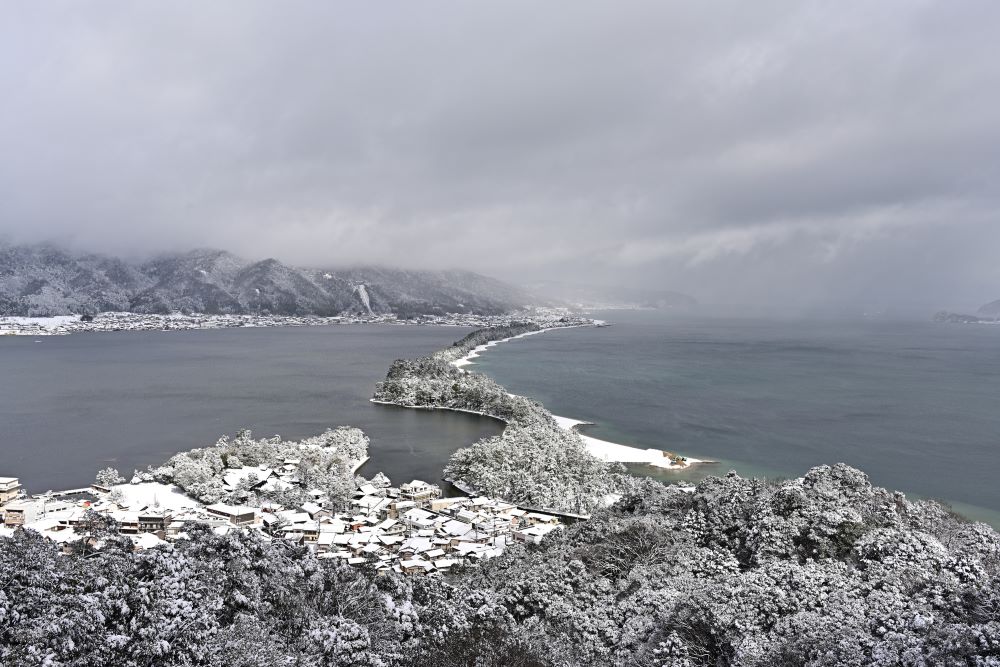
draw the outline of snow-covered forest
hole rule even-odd
[[[488,327],[471,332],[448,348],[438,351],[433,355],[436,359],[453,362],[467,354],[478,346],[495,341],[540,331],[541,327],[536,322],[520,322],[505,326]]]
[[[482,343],[516,334],[518,327],[479,332],[432,357],[395,363],[375,396],[402,404],[475,410],[505,418],[506,432],[455,453],[446,472],[487,493],[530,504],[591,512],[591,518],[549,534],[537,544],[513,542],[494,558],[441,575],[412,576],[322,557],[304,544],[272,539],[259,531],[217,531],[197,522],[185,527],[185,538],[139,551],[109,516],[90,513],[69,542],[56,543],[29,529],[0,538],[0,664],[96,667],[273,665],[391,667],[687,667],[1000,665],[1000,534],[985,524],[970,522],[933,501],[910,502],[900,493],[873,487],[864,472],[843,465],[817,467],[798,479],[782,482],[744,479],[734,474],[707,478],[692,489],[629,476],[587,454],[575,434],[559,429],[546,409],[452,363]],[[353,468],[366,457],[368,440],[359,429],[340,428],[300,442],[253,438],[249,431],[180,455],[138,477],[176,484],[201,501],[300,503],[304,489],[320,488],[333,504],[348,501],[356,486]],[[259,484],[252,471],[283,469],[296,484]],[[99,484],[120,482],[116,470],[101,471]],[[607,507],[612,492],[622,497]]]
[[[693,493],[649,481],[611,508],[596,511],[592,519],[551,535],[539,546],[512,546],[500,557],[446,579],[380,575],[315,557],[307,549],[236,530],[222,536],[197,528],[176,544],[139,552],[98,519],[86,531],[105,540],[104,548],[94,552],[82,538],[63,556],[57,545],[27,530],[0,541],[0,665],[32,665],[381,666],[488,667],[810,665],[1000,665],[1000,536],[986,525],[967,522],[933,502],[908,502],[901,494],[872,487],[864,473],[845,466],[815,468],[803,478],[776,484],[730,476],[705,479]]]
[[[142,263],[96,254],[81,255],[50,244],[11,246],[0,239],[0,315],[47,316],[102,312],[242,314],[304,316],[331,316],[343,314],[397,314],[400,318],[426,314],[467,313],[497,315],[551,302],[508,283],[467,271],[419,271],[369,267],[309,269],[287,265],[274,259],[248,260],[220,250],[203,249],[159,256]]]
[[[347,502],[355,489],[353,471],[367,457],[368,437],[359,429],[348,426],[325,430],[323,434],[296,442],[282,440],[277,436],[265,439],[254,439],[250,431],[241,431],[233,438],[224,436],[212,447],[200,448],[176,454],[163,465],[148,472],[135,472],[139,480],[152,479],[159,482],[176,484],[187,494],[204,503],[226,502],[256,505],[263,501],[271,501],[294,507],[309,500],[306,490],[319,489],[334,504]],[[246,473],[234,484],[226,484],[225,475],[235,469],[264,468],[270,471],[279,471],[289,459],[295,461],[296,484],[291,484],[277,478],[265,486],[258,483],[266,481],[251,472]]]
[[[574,432],[560,428],[551,414],[540,403],[521,396],[513,395],[489,377],[457,368],[453,363],[481,344],[539,330],[536,324],[481,329],[433,355],[413,360],[398,360],[392,364],[385,380],[377,385],[374,396],[376,400],[404,406],[464,410],[485,414],[505,421],[507,426],[501,435],[485,439],[453,453],[444,475],[485,495],[499,497],[523,505],[574,513],[588,513],[635,483],[620,465],[606,463],[589,454],[581,438]]]

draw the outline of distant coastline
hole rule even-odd
[[[141,314],[125,312],[104,312],[89,318],[79,315],[42,317],[0,316],[0,336],[48,336],[90,332],[163,331],[292,326],[323,326],[347,324],[371,324],[453,326],[478,328],[507,326],[514,322],[537,317],[534,313],[516,313],[504,315],[481,315],[461,313],[451,313],[440,315],[421,315],[405,318],[390,314],[354,315],[331,316],[250,315],[242,314],[222,315],[201,313]],[[562,309],[544,309],[544,316],[563,315],[567,312]]]
[[[933,316],[932,320],[939,323],[958,324],[975,324],[1000,325],[1000,318],[989,316],[963,314],[944,311],[940,311]]]

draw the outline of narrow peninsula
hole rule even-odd
[[[665,467],[684,467],[694,461],[667,452],[628,447],[581,436],[573,427],[579,424],[554,417],[541,403],[512,393],[490,378],[464,369],[470,359],[490,345],[550,329],[604,325],[599,321],[581,318],[563,318],[544,327],[532,321],[478,330],[428,357],[393,362],[385,380],[377,385],[372,401],[411,408],[459,410],[493,417],[507,423],[503,433],[454,452],[445,471],[445,476],[460,488],[547,510],[584,516],[634,490],[636,479],[627,474],[621,462],[655,463]]]

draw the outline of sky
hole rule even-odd
[[[136,258],[205,246],[308,266],[375,264],[413,268],[469,268],[520,283],[548,280],[679,290],[706,302],[878,308],[895,306],[971,308],[1000,297],[1000,4],[994,0],[644,1],[367,2],[234,0],[150,2],[51,0],[4,4],[0,18],[0,239],[10,243],[55,242],[76,249]]]

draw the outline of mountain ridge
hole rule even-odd
[[[99,254],[76,254],[51,244],[0,246],[0,315],[43,316],[120,311],[141,313],[200,312],[214,314],[332,315],[349,314],[395,314],[399,316],[452,313],[497,314],[539,304],[541,300],[519,287],[471,271],[453,270],[409,270],[367,266],[348,268],[304,268],[287,265],[274,258],[247,260],[222,250],[202,248],[180,253],[164,254],[139,263]]]

